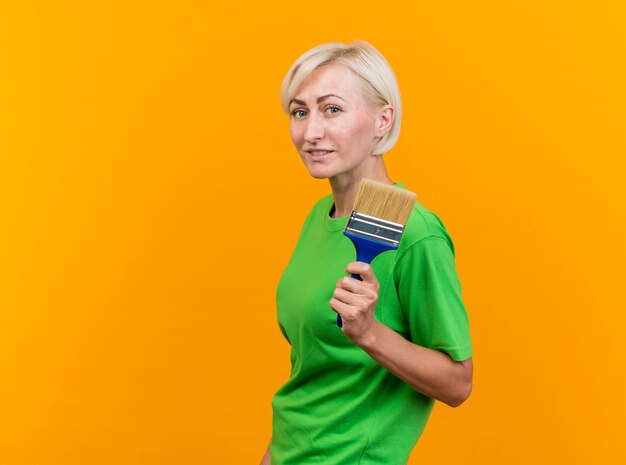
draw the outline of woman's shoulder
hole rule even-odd
[[[454,246],[451,238],[441,218],[435,213],[416,200],[415,204],[406,225],[402,239],[400,243],[398,252],[401,254],[406,250],[423,241],[430,238],[444,240],[448,244],[454,254]]]
[[[334,200],[332,194],[327,194],[329,195],[324,196],[315,202],[311,210],[311,213],[323,212],[323,214],[327,214],[332,206]]]
[[[323,221],[325,216],[327,216],[333,204],[333,200],[332,193],[321,198],[315,202],[309,211],[305,218],[303,225],[303,229],[309,227],[313,224],[321,224]]]
[[[319,221],[323,219],[329,212],[333,204],[333,198],[332,193],[321,198],[314,203],[306,217],[305,223],[316,220]]]

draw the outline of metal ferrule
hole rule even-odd
[[[358,236],[382,242],[397,247],[404,230],[404,225],[398,224],[353,211],[348,221],[345,231]]]

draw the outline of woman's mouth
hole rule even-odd
[[[333,152],[332,150],[308,150],[307,152],[312,157],[310,158],[314,160],[318,160],[322,159],[329,154]]]

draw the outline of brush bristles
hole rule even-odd
[[[415,203],[416,197],[415,193],[392,185],[384,184],[365,178],[361,180],[354,204],[353,211],[402,225],[406,225]]]

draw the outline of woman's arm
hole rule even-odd
[[[349,277],[342,278],[338,283],[330,303],[331,308],[342,316],[343,324],[342,330],[351,341],[358,345],[375,360],[419,392],[454,407],[459,406],[470,394],[472,385],[473,367],[472,358],[462,361],[454,361],[445,353],[419,346],[405,339],[389,327],[375,320],[374,311],[378,297],[379,284],[370,265],[360,262],[351,262],[346,269],[347,273],[361,275],[363,282]]]
[[[269,444],[264,455],[261,460],[260,465],[271,465],[270,450],[270,446]],[[270,440],[270,444],[271,444],[271,438]]]
[[[405,339],[389,327],[376,321],[369,331],[356,343],[375,360],[395,375],[413,387],[417,391],[441,401],[453,407],[461,405],[470,394],[472,386],[473,365],[471,358],[466,360],[457,362],[452,360],[447,354],[417,345]]]

